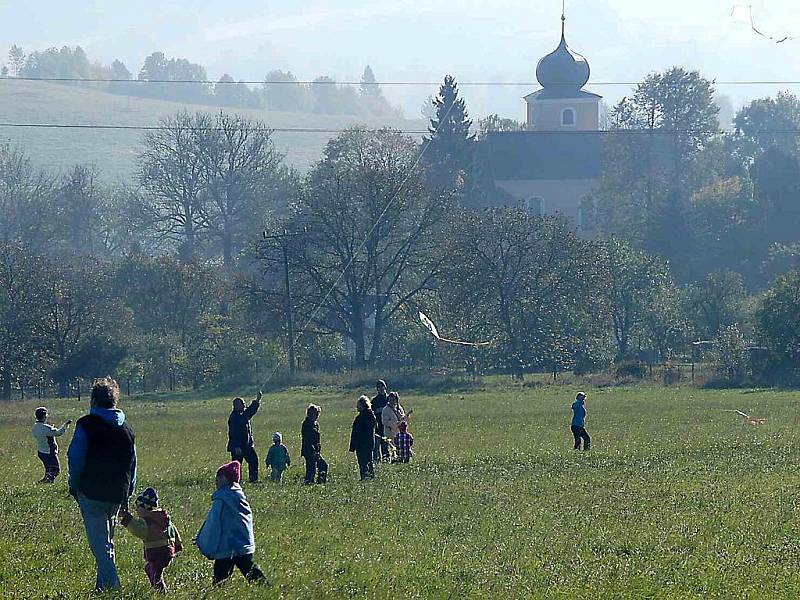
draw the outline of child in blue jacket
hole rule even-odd
[[[574,439],[574,450],[581,450],[581,441],[585,451],[590,451],[591,439],[585,428],[586,410],[585,406],[586,394],[580,391],[572,405],[573,416],[571,424],[571,429]]]
[[[253,529],[252,510],[240,485],[241,465],[238,461],[233,461],[220,467],[217,472],[215,482],[218,490],[212,495],[212,505],[204,523],[197,535],[195,542],[201,553],[208,558],[214,560],[214,570],[213,581],[216,586],[231,576],[236,566],[249,582],[269,583],[264,574],[254,562],[255,543]]]

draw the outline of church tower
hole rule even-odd
[[[536,77],[542,88],[524,98],[527,104],[527,129],[533,131],[597,131],[599,127],[599,107],[601,96],[582,90],[590,76],[590,68],[586,59],[570,49],[565,40],[565,15],[561,14],[562,28],[560,44],[555,50],[540,60],[536,69]]]

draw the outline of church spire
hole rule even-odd
[[[566,19],[565,14],[565,0],[562,0],[562,13],[561,17],[562,25],[562,40],[566,39],[565,38],[565,23]]]

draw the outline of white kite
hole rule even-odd
[[[419,316],[420,320],[423,324],[437,340],[447,343],[472,347],[481,347],[490,345],[490,342],[470,342],[453,340],[441,337],[435,324],[423,313],[419,310]]]
[[[747,24],[756,34],[764,38],[779,44],[795,38],[789,36],[784,36],[780,38],[765,34],[756,27],[754,19],[751,5],[734,5],[731,15],[734,20]]]
[[[766,424],[767,420],[766,418],[753,417],[742,411],[738,410],[725,410],[725,412],[734,412],[743,418],[746,423],[754,426]]]

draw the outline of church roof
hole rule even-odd
[[[536,79],[542,87],[542,94],[536,99],[557,98],[600,97],[580,90],[588,82],[590,75],[590,68],[587,59],[570,49],[565,38],[565,18],[562,14],[562,29],[560,42],[556,49],[541,59],[536,68]]]
[[[487,134],[481,145],[481,156],[488,168],[491,176],[495,181],[502,180],[582,180],[599,178],[602,170],[601,151],[604,133],[595,131],[589,132],[542,132],[524,131],[522,132],[492,132]]]

